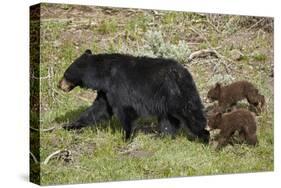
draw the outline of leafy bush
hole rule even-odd
[[[147,54],[152,54],[155,56],[159,57],[172,58],[177,60],[182,63],[187,61],[187,57],[191,52],[186,42],[182,40],[177,43],[179,44],[172,44],[169,42],[165,42],[162,35],[161,31],[148,31],[147,33],[146,31],[144,38],[146,43],[147,43],[144,47],[144,52],[150,52]]]
[[[159,31],[154,31],[148,30],[144,35],[144,45],[137,48],[137,51],[133,50],[132,50],[126,46],[123,45],[118,51],[121,53],[127,53],[139,56],[159,57],[170,58],[177,60],[181,63],[183,63],[187,62],[187,58],[191,52],[186,42],[182,40],[177,43],[179,44],[172,44],[169,42],[164,40],[162,33]]]

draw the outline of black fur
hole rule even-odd
[[[130,138],[133,125],[136,119],[141,116],[157,116],[160,122],[164,124],[168,122],[176,128],[181,127],[185,130],[189,138],[193,139],[197,137],[206,142],[209,140],[209,132],[205,130],[206,124],[206,118],[203,112],[203,106],[191,74],[180,64],[173,60],[160,58],[138,57],[134,57],[129,55],[115,54],[104,54],[92,55],[88,50],[83,54],[65,71],[63,79],[72,84],[72,88],[78,86],[85,88],[89,88],[100,91],[106,95],[102,98],[107,105],[112,110],[113,114],[117,116],[121,122],[125,131],[125,139]],[[96,109],[99,104],[94,104],[85,112],[84,117],[88,117],[88,114],[93,114],[91,109]],[[104,118],[96,118],[97,115],[90,115],[88,119],[83,117],[83,113],[81,119],[92,121],[93,117],[99,120]],[[82,127],[78,121],[74,125],[70,125],[70,128],[77,127]],[[106,110],[103,110],[109,115],[113,115]]]
[[[82,113],[78,119],[71,123],[67,125],[64,125],[64,128],[69,130],[72,129],[79,129],[88,126],[92,124],[96,124],[109,119],[111,118],[113,114],[111,106],[108,103],[107,98],[106,100],[106,95],[104,92],[100,91],[98,91],[96,100],[93,103],[86,111]]]

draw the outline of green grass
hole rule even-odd
[[[117,22],[114,20],[106,20],[104,21],[99,25],[98,30],[101,34],[108,34],[113,33],[117,31]]]
[[[69,64],[87,48],[91,48],[95,53],[116,52],[125,46],[133,51],[146,44],[143,40],[144,31],[153,30],[159,30],[164,34],[166,43],[173,43],[175,39],[188,40],[185,36],[189,36],[192,32],[188,28],[192,22],[196,28],[203,32],[207,29],[206,38],[214,47],[221,46],[220,52],[228,57],[230,44],[224,42],[224,38],[228,39],[236,34],[237,29],[231,28],[231,24],[218,28],[221,30],[226,29],[220,37],[208,24],[202,25],[201,19],[205,22],[206,16],[196,14],[164,12],[164,15],[156,18],[151,13],[145,19],[143,14],[136,14],[130,17],[120,15],[113,20],[107,15],[103,15],[100,11],[102,20],[98,20],[98,24],[93,31],[94,38],[89,46],[82,43],[78,48],[70,41],[61,40],[62,33],[69,31],[72,27],[71,23],[46,21],[42,20],[41,29],[42,29],[41,42],[40,89],[41,103],[40,128],[57,127],[51,132],[40,132],[40,150],[38,154],[42,163],[47,156],[59,149],[67,149],[71,151],[72,160],[69,162],[56,158],[51,159],[47,165],[41,164],[41,185],[56,184],[81,183],[107,181],[128,180],[150,178],[160,178],[186,176],[190,176],[267,171],[274,170],[273,161],[273,95],[269,81],[270,66],[268,62],[270,54],[260,52],[261,48],[255,48],[256,45],[262,43],[260,47],[271,48],[271,37],[265,34],[263,40],[257,37],[250,41],[243,43],[243,52],[248,59],[231,64],[231,75],[235,80],[245,79],[249,80],[255,84],[261,93],[265,95],[267,103],[265,108],[258,120],[258,128],[257,132],[259,143],[258,147],[252,147],[242,144],[229,145],[220,151],[215,151],[212,145],[205,145],[198,142],[189,142],[184,135],[179,135],[173,140],[169,136],[161,137],[139,131],[131,142],[124,142],[120,122],[115,118],[96,127],[86,128],[81,131],[68,131],[61,129],[62,125],[67,123],[78,117],[81,112],[91,105],[95,95],[93,91],[77,88],[67,94],[60,91],[55,87]],[[218,65],[215,74],[225,74],[224,66],[216,59],[206,59],[198,59],[191,65],[187,66],[192,74],[202,98],[206,95],[213,74],[214,66]],[[191,50],[203,49],[208,47],[208,43],[204,40],[195,46]],[[150,120],[138,122],[144,126],[152,124]],[[53,45],[55,41],[63,41],[59,48]],[[256,56],[251,56],[252,48],[258,52]],[[32,121],[39,120],[35,113]],[[35,172],[39,165],[32,165]],[[127,36],[133,36],[133,38],[123,36],[123,30]],[[253,65],[253,60],[261,62]],[[125,20],[125,23],[119,24],[120,20]],[[169,37],[171,31],[173,31],[173,37]],[[239,32],[244,32],[239,28]]]
[[[255,54],[253,55],[253,59],[257,61],[265,61],[267,58],[268,57],[264,54],[263,54],[257,53],[259,54]]]
[[[45,144],[42,147],[42,155],[46,157],[53,150],[66,148],[73,151],[74,160],[69,163],[54,160],[50,164],[41,166],[42,170],[41,175],[43,184],[59,184],[83,182],[115,181],[120,180],[134,179],[155,178],[182,176],[207,175],[212,174],[233,173],[252,172],[273,170],[273,162],[272,147],[268,147],[273,141],[271,130],[264,128],[263,133],[259,133],[259,146],[255,148],[244,145],[239,145],[229,146],[218,152],[214,150],[211,146],[207,146],[194,142],[189,142],[185,137],[180,136],[175,139],[165,138],[155,138],[151,135],[138,134],[135,138],[132,143],[123,143],[120,130],[113,134],[110,130],[94,130],[88,129],[78,135],[73,132],[57,131],[56,136],[51,133],[44,135]],[[134,151],[142,152],[147,155],[133,155]],[[122,153],[122,149],[127,150],[133,149],[131,153]]]

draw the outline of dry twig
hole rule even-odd
[[[218,33],[220,33],[219,29],[211,22],[213,21],[208,18],[210,17],[207,17],[207,19],[206,23],[207,23]]]

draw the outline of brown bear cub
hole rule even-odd
[[[208,124],[207,128],[208,130],[219,129],[221,130],[219,135],[218,136],[218,144],[216,149],[219,149],[227,144],[230,138],[235,132],[236,131],[238,131],[239,135],[240,138],[244,140],[250,145],[256,145],[257,143],[256,128],[256,121],[254,116],[250,111],[243,109],[239,109],[229,113],[225,113],[223,114],[219,112],[213,115],[208,118]]]
[[[227,110],[225,109],[234,105],[239,101],[246,98],[249,104],[255,107],[258,112],[261,112],[262,108],[263,108],[265,103],[265,99],[263,95],[259,94],[258,89],[255,88],[253,84],[247,81],[238,81],[226,86],[221,86],[221,84],[220,83],[216,83],[215,87],[209,90],[208,95],[207,93],[207,98],[213,100],[211,101],[218,100],[220,111],[222,111]]]

